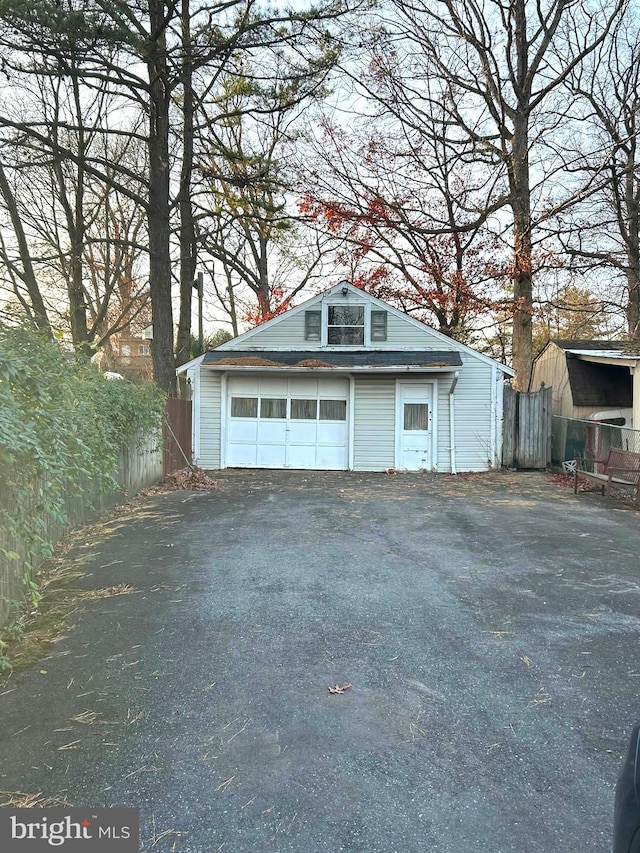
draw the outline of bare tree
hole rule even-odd
[[[420,133],[431,127],[429,119],[434,101],[447,112],[441,139],[462,162],[488,164],[501,173],[505,183],[504,200],[510,212],[513,302],[513,357],[517,388],[527,388],[532,358],[534,235],[536,189],[547,180],[547,163],[541,149],[548,135],[568,118],[569,102],[563,99],[563,84],[574,70],[605,41],[610,29],[621,13],[625,0],[600,5],[574,4],[559,0],[533,3],[529,0],[489,0],[483,3],[478,0],[436,0],[428,4],[391,0],[376,32],[371,67],[375,73],[370,81],[363,77],[368,95],[403,126]]]
[[[146,210],[153,334],[152,350],[155,382],[170,394],[176,389],[172,295],[171,237],[174,211],[170,177],[175,160],[172,148],[171,106],[187,93],[185,104],[190,103],[193,76],[198,69],[214,69],[213,78],[237,51],[247,53],[291,47],[301,56],[306,50],[311,54],[327,38],[326,25],[344,10],[340,3],[300,10],[256,9],[252,0],[201,2],[192,10],[186,2],[180,7],[172,0],[138,0],[125,4],[102,0],[86,0],[80,3],[65,0],[57,5],[29,6],[16,2],[5,3],[0,21],[0,45],[5,47],[4,68],[36,76],[72,73],[87,88],[109,85],[111,91],[145,113],[147,124],[143,138],[148,158],[142,191],[133,190],[123,179],[140,177],[122,168],[110,179],[111,185]],[[0,126],[29,138],[31,144],[60,159],[82,165],[84,174],[107,180],[109,162],[99,155],[84,158],[60,139],[51,138],[39,120],[17,121],[12,115],[0,115]],[[193,267],[191,248],[185,245],[183,255],[188,258],[183,276],[183,299],[188,300],[181,327],[182,341],[190,315],[191,290],[185,284],[189,267]],[[186,243],[191,240],[186,201],[180,210],[185,226],[182,238]],[[186,167],[180,179],[181,198],[188,196],[190,173]],[[189,115],[185,113],[185,128],[191,128]],[[181,139],[176,159],[182,156]],[[187,168],[191,160],[187,146]]]
[[[5,169],[0,160],[0,193],[15,239],[15,249],[8,247],[5,237],[0,234],[0,259],[4,265],[17,301],[24,311],[24,316],[33,321],[36,328],[45,333],[49,337],[53,336],[47,309],[38,282],[32,259],[26,232],[21,216],[15,190],[7,176]]]
[[[505,205],[498,183],[489,169],[467,167],[442,139],[446,117],[434,102],[420,130],[398,124],[392,133],[386,116],[374,116],[364,123],[362,130],[346,130],[322,118],[323,134],[314,139],[313,168],[303,159],[298,166],[306,189],[301,209],[334,239],[336,260],[349,270],[349,277],[364,288],[421,319],[435,324],[443,333],[468,342],[476,323],[483,323],[488,311],[505,307],[506,264],[504,247],[487,226],[489,214]]]
[[[220,79],[220,92],[215,102],[207,105],[207,120],[202,139],[204,154],[201,170],[203,181],[197,203],[200,211],[198,225],[202,247],[223,271],[223,283],[213,282],[220,304],[229,314],[234,332],[238,334],[238,307],[249,322],[261,322],[287,307],[291,301],[317,274],[323,254],[317,236],[302,229],[305,246],[301,248],[301,227],[292,200],[295,177],[291,167],[292,151],[298,139],[297,123],[306,105],[322,94],[325,77],[332,62],[331,55],[314,64],[298,65],[294,74],[280,53],[271,64],[261,66],[260,76],[240,58]]]
[[[14,101],[14,113],[21,112],[25,116],[36,110],[55,147],[66,147],[78,154],[75,162],[46,150],[34,150],[29,134],[6,138],[3,151],[6,164],[0,176],[0,206],[6,209],[14,239],[7,233],[0,249],[0,261],[12,281],[14,293],[37,327],[67,331],[76,350],[89,357],[147,301],[148,293],[146,271],[140,262],[145,241],[144,210],[113,188],[109,180],[122,167],[144,172],[144,159],[135,137],[136,125],[130,125],[128,135],[110,136],[108,117],[114,102],[104,90],[83,91],[76,76],[43,76],[22,81],[36,84],[31,92],[23,84],[19,108]],[[107,164],[105,181],[87,172],[84,164],[99,153]],[[128,179],[128,185],[138,192],[140,182]],[[99,132],[94,127],[98,118],[103,122]],[[46,327],[39,320],[44,314]]]
[[[573,71],[567,80],[568,89],[581,101],[584,110],[580,131],[566,146],[578,188],[579,203],[568,212],[561,212],[557,233],[564,250],[572,258],[572,268],[606,278],[606,299],[615,299],[616,283],[620,283],[621,298],[617,301],[626,317],[628,336],[633,340],[640,341],[640,196],[638,134],[640,130],[640,30],[630,16],[619,23],[611,39],[601,45],[588,62]]]
[[[590,290],[567,284],[554,297],[541,303],[536,313],[533,326],[534,354],[538,353],[551,338],[586,339],[610,338],[612,334],[611,316],[603,302],[594,297]]]

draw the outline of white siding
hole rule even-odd
[[[232,341],[225,345],[224,350],[237,348],[242,350],[257,349],[284,349],[317,350],[322,348],[321,341],[305,341],[305,310],[294,313],[286,313],[275,323],[236,343]],[[421,348],[450,351],[456,349],[454,342],[437,337],[429,327],[418,327],[407,318],[388,312],[387,323],[387,342],[375,342],[372,349],[388,349]],[[363,299],[352,294],[345,298],[332,295],[327,301],[333,304],[363,304]],[[310,306],[308,310],[322,310],[323,301]],[[380,310],[376,305],[372,310]]]
[[[354,430],[354,469],[362,471],[382,471],[395,466],[396,408],[396,381],[394,377],[355,377]],[[455,416],[456,466],[458,471],[485,471],[490,467],[491,429],[491,366],[466,354],[462,354],[463,364],[455,392]],[[221,463],[221,378],[218,372],[202,369],[200,373],[200,453],[197,464],[206,469],[218,469]],[[453,373],[438,376],[437,433],[437,470],[443,474],[451,471],[449,415],[449,394]]]
[[[497,432],[501,427],[498,408],[492,412],[492,363],[459,348],[455,341],[438,337],[432,330],[415,326],[410,320],[389,311],[387,327],[388,341],[374,345],[373,349],[398,349],[451,350],[460,352],[463,364],[455,391],[455,438],[457,471],[484,471],[491,467],[491,443],[499,444]],[[384,471],[396,464],[396,377],[354,374],[353,468],[362,471]],[[200,370],[198,383],[194,383],[194,391],[198,390],[194,411],[199,432],[199,446],[198,462],[203,468],[214,469],[221,466],[221,382],[220,373],[206,369]],[[304,341],[305,310],[283,316],[282,320],[235,345],[242,349],[322,349],[320,343]],[[451,472],[451,442],[449,392],[454,374],[452,369],[451,373],[423,376],[425,381],[437,381],[437,422],[434,426],[434,438],[437,442],[436,471]],[[363,299],[362,294],[349,294],[345,301],[353,303]],[[319,302],[309,306],[309,310],[322,306]],[[406,381],[410,376],[403,374],[397,378]],[[418,375],[412,373],[411,378],[418,381]],[[233,351],[233,343],[224,348]],[[329,297],[333,302],[336,298],[334,294]],[[199,403],[199,417],[195,414]]]
[[[471,471],[487,471],[491,466],[491,415],[492,370],[491,365],[462,352],[463,366],[460,370],[460,377],[454,393],[455,401],[455,428],[456,464],[458,472]],[[448,398],[446,403],[446,416],[448,421],[449,413]],[[451,470],[443,467],[438,470]],[[446,389],[448,397],[449,384]],[[445,409],[443,404],[441,412]]]
[[[438,421],[437,428],[438,432],[437,437],[437,471],[441,473],[451,473],[450,418],[449,391],[454,378],[454,373],[442,375],[438,377],[438,400],[437,405]]]
[[[357,378],[355,382],[354,457],[354,469],[364,471],[382,471],[395,466],[395,390],[396,384],[394,378],[363,379]]]
[[[198,461],[199,466],[208,470],[220,468],[221,426],[221,373],[205,369],[200,370],[200,455]]]
[[[192,452],[193,460],[197,465],[200,454],[198,422],[200,414],[200,406],[201,400],[199,390],[199,365],[194,365],[186,371],[188,399],[192,400]]]
[[[276,349],[280,347],[290,349],[320,349],[321,343],[317,341],[305,341],[305,312],[301,311],[296,314],[284,315],[282,320],[270,327],[258,332],[244,341],[240,341],[237,345],[237,349],[246,350],[255,348],[266,349]],[[235,342],[229,342],[225,349],[232,349]],[[319,304],[315,310],[319,310]]]
[[[417,347],[423,347],[443,351],[450,351],[456,349],[453,341],[444,341],[436,336],[429,327],[420,328],[409,322],[402,317],[389,313],[387,323],[387,342],[376,343],[375,349],[397,349]]]

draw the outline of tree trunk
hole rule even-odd
[[[513,284],[513,366],[516,372],[512,386],[517,390],[525,392],[528,388],[532,364],[532,310],[533,298],[531,215],[528,138],[528,115],[518,113],[514,120],[514,131],[509,172],[514,235]]]
[[[183,149],[180,187],[178,201],[180,221],[179,237],[180,247],[180,308],[176,350],[176,365],[180,366],[188,361],[190,357],[192,301],[193,285],[196,269],[196,239],[191,192],[194,145],[194,97],[192,81],[191,33],[190,28],[190,0],[182,0],[182,45],[183,51],[182,74],[183,102],[183,130],[182,137]]]
[[[147,64],[149,79],[149,194],[148,219],[150,292],[153,330],[152,353],[154,380],[163,391],[172,396],[176,393],[175,361],[173,351],[173,320],[171,296],[170,219],[169,172],[169,96],[165,30],[165,10],[163,0],[149,0],[149,7],[151,31],[148,47]]]
[[[626,230],[627,280],[628,295],[627,295],[626,314],[629,338],[635,341],[640,341],[640,214],[635,163],[636,146],[634,142],[631,148],[627,161],[627,169],[625,179],[625,197],[627,216]]]
[[[69,265],[66,271],[66,283],[72,343],[76,351],[90,357],[92,352],[89,342],[86,298],[83,279],[84,274],[83,259],[85,236],[84,213],[84,171],[82,163],[85,155],[82,130],[80,127],[78,145],[79,161],[76,167],[76,182],[71,199],[61,160],[54,163],[54,172],[58,186],[58,192],[65,214],[67,231],[69,239]],[[63,256],[64,250],[60,248],[60,259],[64,266]]]
[[[229,306],[228,311],[232,327],[233,337],[237,337],[239,333],[239,329],[237,315],[237,310],[235,297],[235,293],[231,277],[228,273],[226,273],[227,283],[227,291],[229,302]]]
[[[11,220],[18,247],[22,268],[21,278],[27,290],[33,315],[33,320],[37,328],[49,337],[53,337],[45,305],[41,295],[33,266],[26,236],[18,209],[15,197],[12,191],[1,162],[0,163],[0,193],[4,198]]]
[[[85,169],[84,165],[87,151],[87,145],[83,122],[79,83],[74,56],[73,66],[73,89],[75,109],[78,121],[78,152],[80,156],[76,171],[76,184],[73,199],[73,209],[69,203],[68,218],[68,228],[71,246],[71,257],[68,281],[68,290],[72,339],[75,350],[90,358],[93,353],[89,340],[87,300],[84,288],[84,256],[86,229],[85,222]],[[63,169],[59,168],[60,193],[65,194]]]
[[[629,339],[635,341],[640,341],[640,265],[636,257],[635,266],[627,268],[627,281],[628,293],[626,309],[626,314]]]
[[[81,212],[80,217],[69,229],[69,235],[71,239],[71,255],[67,286],[72,341],[76,352],[81,353],[89,359],[93,353],[89,340],[87,317],[87,307],[84,289],[83,276],[84,225]]]
[[[269,285],[268,256],[268,240],[261,234],[258,239],[258,245],[257,258],[258,262],[257,269],[257,296],[259,311],[260,318],[268,318],[271,312],[271,295]]]

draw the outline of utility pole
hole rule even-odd
[[[198,336],[200,354],[202,355],[204,351],[203,317],[203,273],[199,272],[197,275],[197,279],[192,283],[193,288],[197,289],[198,297],[198,328],[199,338]]]

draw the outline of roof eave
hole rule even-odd
[[[600,356],[596,353],[590,354],[576,353],[572,353],[579,360],[592,363],[630,368],[637,364],[640,359],[640,355],[625,355],[621,354],[616,356],[608,355],[602,355]]]
[[[202,367],[210,370],[242,372],[284,372],[307,373],[366,373],[449,373],[460,369],[460,365],[432,366],[409,365],[361,366],[302,367],[285,365],[279,366],[237,365],[216,363],[218,364],[203,364]]]
[[[202,354],[178,367],[175,372],[178,375],[186,371],[192,367],[194,367],[202,363],[205,357],[205,354]]]

